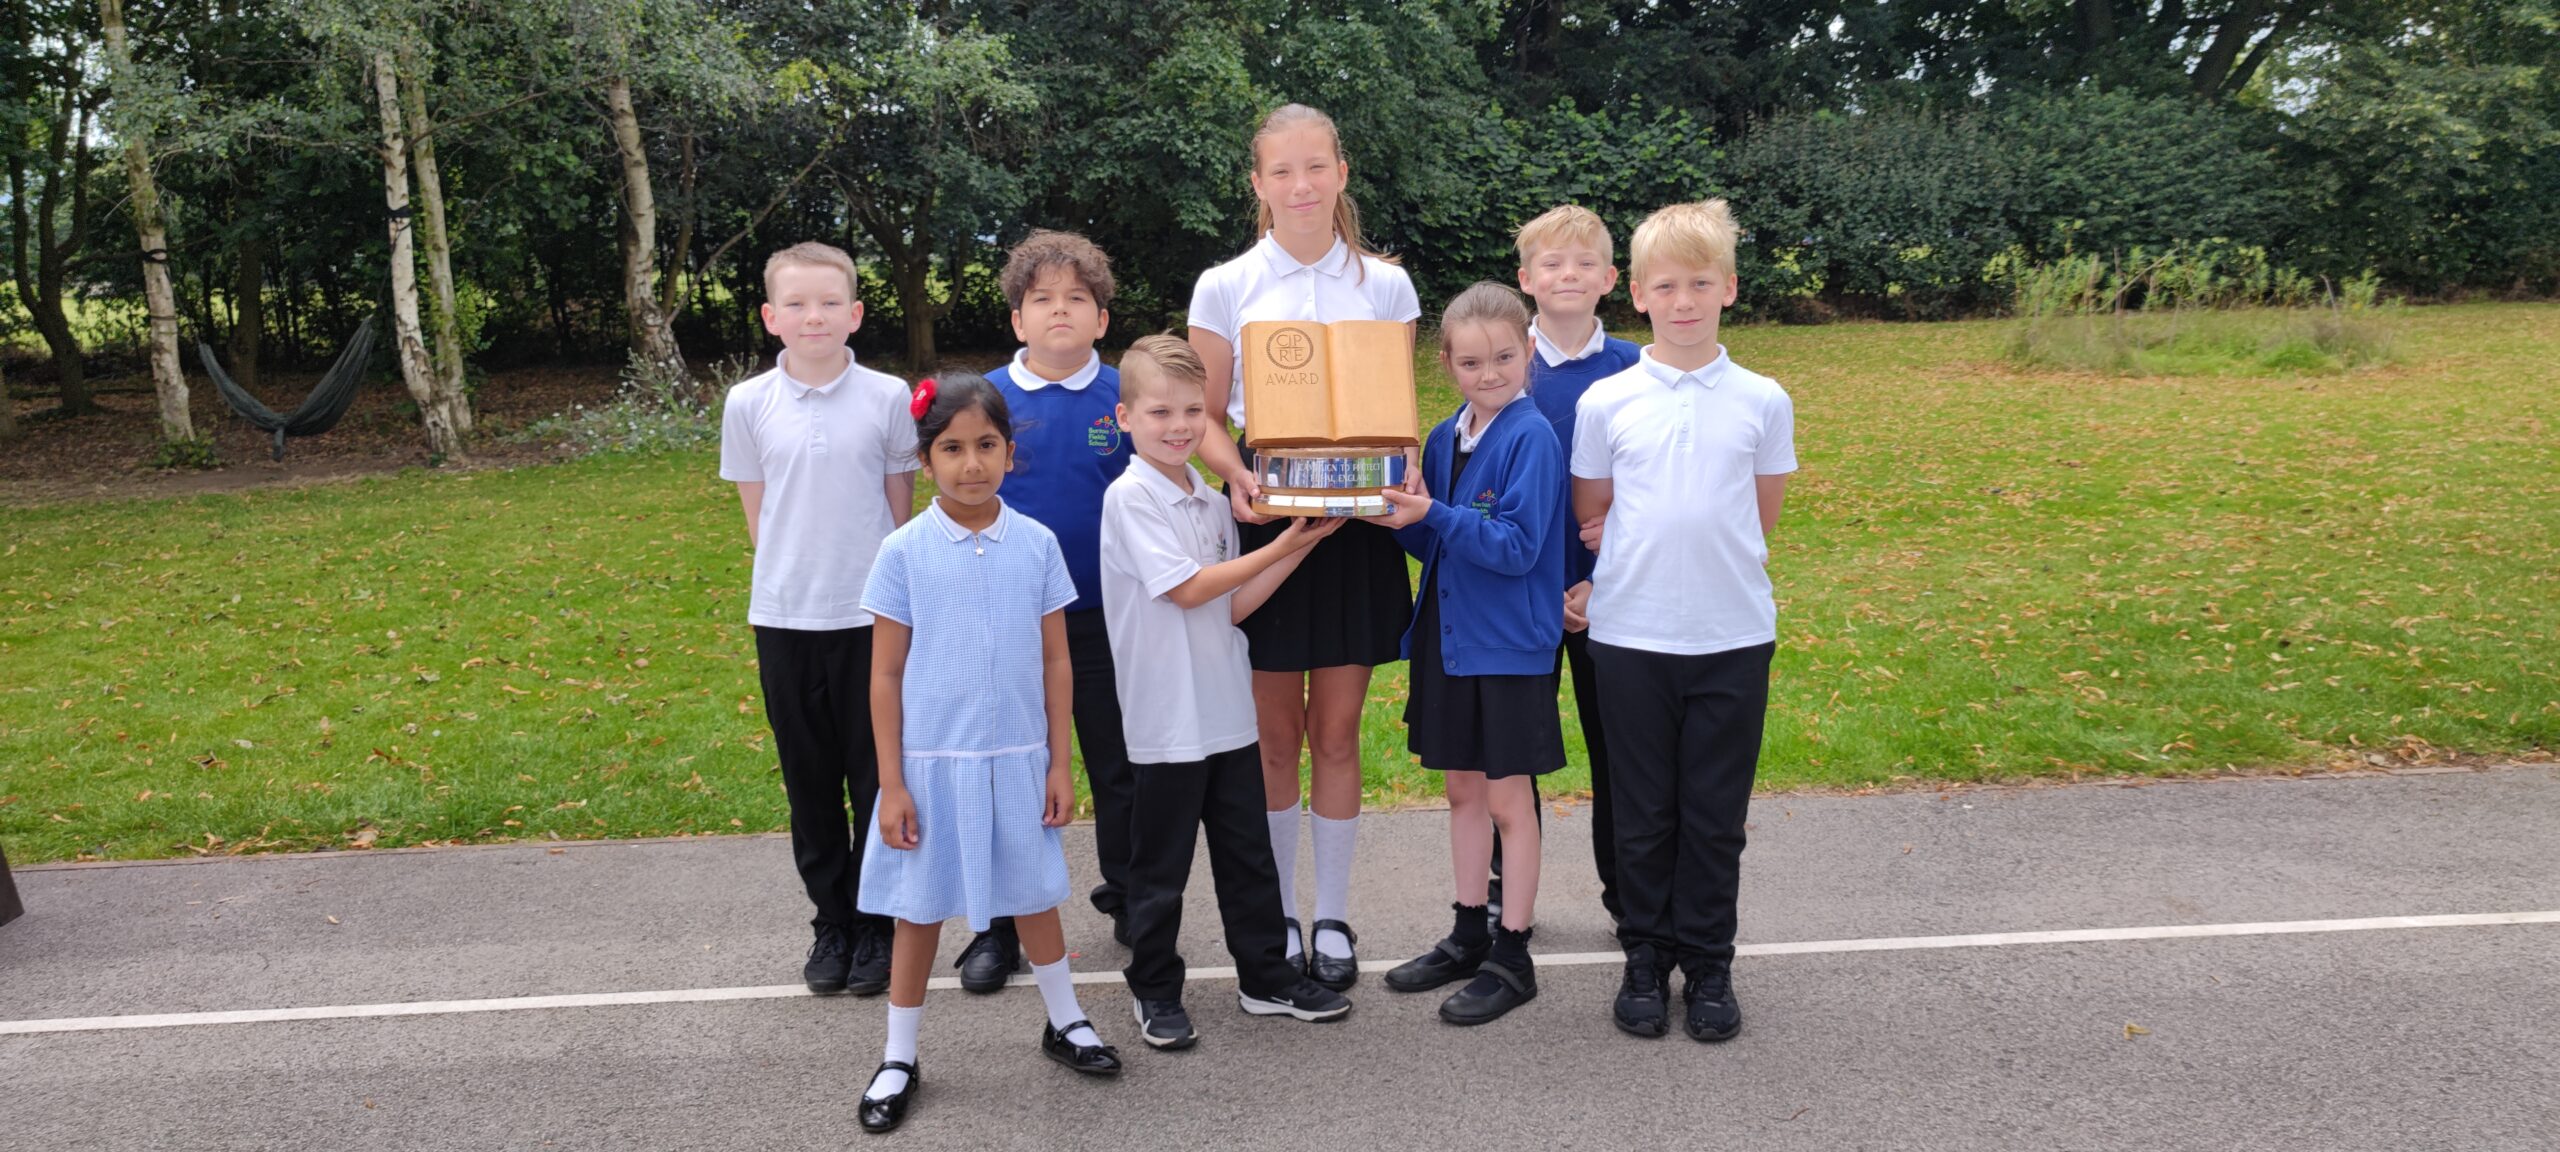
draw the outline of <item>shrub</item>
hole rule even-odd
[[[707,389],[696,382],[635,367],[626,372],[613,400],[592,408],[581,405],[529,425],[520,436],[525,440],[559,443],[578,455],[606,453],[651,454],[694,450],[717,445],[721,430],[717,386]],[[717,363],[706,375],[712,381],[740,381],[762,369],[744,357]]]
[[[2213,241],[2148,253],[2138,248],[2120,263],[2078,253],[2038,265],[2014,248],[1986,265],[1985,280],[2009,283],[2016,326],[2010,357],[2023,365],[2093,370],[2126,375],[2221,375],[2333,373],[2386,361],[2391,351],[2391,324],[2378,297],[2378,279],[2369,273],[2335,286],[2271,265],[2262,249]]]

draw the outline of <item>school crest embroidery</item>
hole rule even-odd
[[[1470,505],[1486,519],[1492,519],[1499,496],[1495,490],[1488,488],[1479,493]]]
[[[1098,455],[1107,456],[1116,452],[1120,446],[1122,434],[1113,415],[1104,415],[1094,420],[1087,430],[1088,446]]]

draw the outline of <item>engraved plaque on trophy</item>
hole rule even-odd
[[[1263,492],[1252,508],[1266,515],[1323,516],[1380,515],[1389,510],[1379,491],[1405,481],[1405,449],[1419,444],[1411,349],[1406,324],[1390,321],[1261,321],[1245,324],[1239,339],[1250,462]]]

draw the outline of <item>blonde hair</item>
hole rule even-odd
[[[1152,388],[1156,377],[1184,381],[1205,387],[1207,376],[1204,363],[1183,337],[1168,332],[1149,335],[1135,340],[1120,360],[1123,403],[1133,402],[1142,382]]]
[[[1599,252],[1605,262],[1613,257],[1612,237],[1603,219],[1591,210],[1575,205],[1568,204],[1555,207],[1520,226],[1515,235],[1515,243],[1520,265],[1525,268],[1539,251],[1575,245],[1587,246]]]
[[[1483,281],[1472,285],[1450,301],[1440,318],[1440,350],[1445,357],[1450,351],[1450,331],[1463,324],[1492,323],[1516,329],[1524,347],[1530,343],[1531,312],[1516,291],[1495,282]]]
[[[1630,242],[1630,279],[1641,285],[1649,265],[1658,260],[1668,260],[1706,268],[1731,276],[1735,273],[1738,227],[1726,200],[1719,198],[1701,202],[1670,205],[1654,211],[1635,229]]]
[[[769,258],[764,270],[764,282],[768,298],[772,295],[775,274],[782,269],[792,267],[830,267],[840,270],[847,279],[849,293],[859,295],[859,275],[854,261],[844,250],[828,244],[813,241],[799,243],[776,252]]]
[[[1307,105],[1291,103],[1280,106],[1265,117],[1251,140],[1253,170],[1259,171],[1263,139],[1300,127],[1314,127],[1323,130],[1331,144],[1337,161],[1347,160],[1341,145],[1339,132],[1333,120],[1324,113]],[[1389,264],[1400,263],[1399,259],[1371,248],[1362,236],[1357,203],[1346,186],[1337,196],[1332,219],[1334,230],[1354,256],[1376,259]],[[1256,234],[1271,231],[1274,221],[1269,205],[1256,196]],[[1357,265],[1354,280],[1365,280],[1365,265]]]
[[[1091,296],[1098,308],[1107,309],[1114,298],[1116,288],[1109,257],[1089,239],[1074,232],[1035,230],[1011,250],[999,277],[999,287],[1010,308],[1017,310],[1044,270],[1058,266],[1070,270]]]

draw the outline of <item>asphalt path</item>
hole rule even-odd
[[[1485,1029],[1441,1025],[1434,995],[1396,996],[1365,975],[1350,1019],[1330,1026],[1243,1017],[1229,979],[1195,977],[1187,998],[1203,1043],[1172,1055],[1137,1045],[1107,921],[1071,903],[1068,930],[1085,1006],[1131,1064],[1119,1082],[1084,1081],[1039,1057],[1037,993],[929,994],[923,1040],[924,1093],[906,1129],[883,1139],[857,1130],[854,1101],[878,1057],[883,1001],[791,994],[808,930],[784,839],[740,837],[20,869],[28,917],[0,930],[0,1148],[1094,1148],[2551,1149],[2560,1141],[2560,770],[2544,764],[2477,772],[1757,798],[1745,870],[1737,983],[1747,1028],[1724,1046],[1623,1037],[1607,1017],[1617,977],[1580,809],[1551,809],[1539,933],[1541,999]],[[1391,964],[1421,951],[1447,927],[1445,813],[1375,813],[1364,822],[1353,911],[1365,960]],[[1194,966],[1224,965],[1202,859],[1183,935]],[[189,1014],[316,1008],[322,1018],[217,1024]],[[657,1002],[543,1008],[519,999],[663,993]],[[1089,829],[1067,836],[1080,887],[1091,880]],[[2033,934],[2124,929],[2059,944]],[[943,975],[966,934],[946,932]]]

